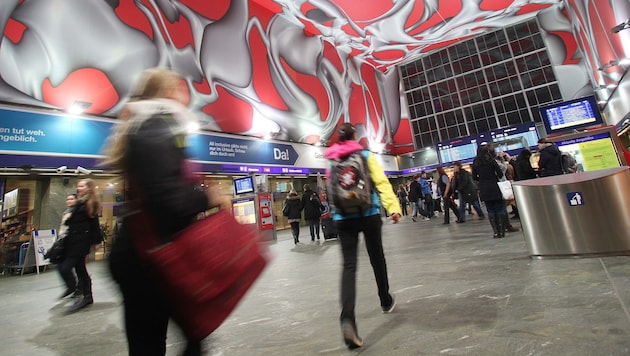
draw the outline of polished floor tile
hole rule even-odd
[[[209,355],[563,355],[630,355],[630,256],[593,258],[530,260],[522,233],[511,233],[504,239],[492,239],[490,223],[469,217],[465,224],[442,225],[441,219],[414,222],[406,218],[399,224],[384,223],[383,238],[392,291],[397,295],[397,306],[393,314],[381,313],[371,266],[363,244],[360,249],[357,285],[357,325],[366,345],[351,352],[344,346],[339,327],[339,291],[341,260],[339,242],[334,240],[311,243],[307,228],[301,229],[300,244],[294,245],[288,231],[278,232],[278,241],[269,244],[273,258],[270,264],[239,306],[220,328],[203,342]],[[63,316],[65,304],[55,299],[62,291],[61,282],[55,270],[17,276],[6,273],[0,277],[0,355],[125,355],[127,351],[123,327],[121,300],[116,284],[110,279],[105,262],[92,262],[88,266],[94,282],[95,304],[73,315]],[[167,355],[176,355],[182,352],[183,339],[176,326],[172,326],[169,332]]]

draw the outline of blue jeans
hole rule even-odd
[[[413,208],[412,217],[416,218],[418,214],[425,217],[429,217],[428,212],[424,209],[423,204],[423,200],[424,199],[420,198],[413,204]]]
[[[466,203],[464,203],[463,197],[461,193],[459,195],[459,202],[460,200],[459,209],[459,215],[460,221],[465,221],[466,217]],[[479,220],[485,218],[483,211],[481,208],[480,204],[478,199],[476,199],[470,203],[479,216]]]

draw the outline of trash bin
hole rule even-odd
[[[630,205],[628,201],[630,194],[630,171],[628,166],[610,169],[548,177],[514,182],[513,187],[528,250],[531,258],[560,257],[586,257],[608,255],[630,255]]]

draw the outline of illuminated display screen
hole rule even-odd
[[[541,116],[548,134],[565,131],[597,125],[603,125],[603,120],[597,102],[594,96],[590,96],[539,108]]]
[[[239,178],[234,179],[234,184],[235,194],[238,195],[242,194],[253,193],[254,191],[254,185],[253,178],[250,176],[247,177]]]
[[[471,136],[468,137],[446,142],[441,142],[436,145],[439,159],[441,163],[448,163],[458,161],[464,163],[472,161],[477,154],[478,142],[478,136]]]
[[[513,126],[496,130],[490,132],[490,136],[497,152],[506,152],[512,155],[518,154],[522,149],[536,147],[540,137],[533,122],[525,124]]]
[[[620,165],[613,141],[609,132],[605,132],[557,142],[558,147],[561,151],[569,153],[576,159],[578,171],[591,171],[619,167]]]

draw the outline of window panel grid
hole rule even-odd
[[[538,107],[562,100],[553,69],[537,21],[533,20],[504,28],[432,53],[404,66],[401,70],[402,81],[406,91],[411,114],[414,143],[417,149],[433,145],[440,141],[487,131],[499,127],[540,120],[538,113]]]

